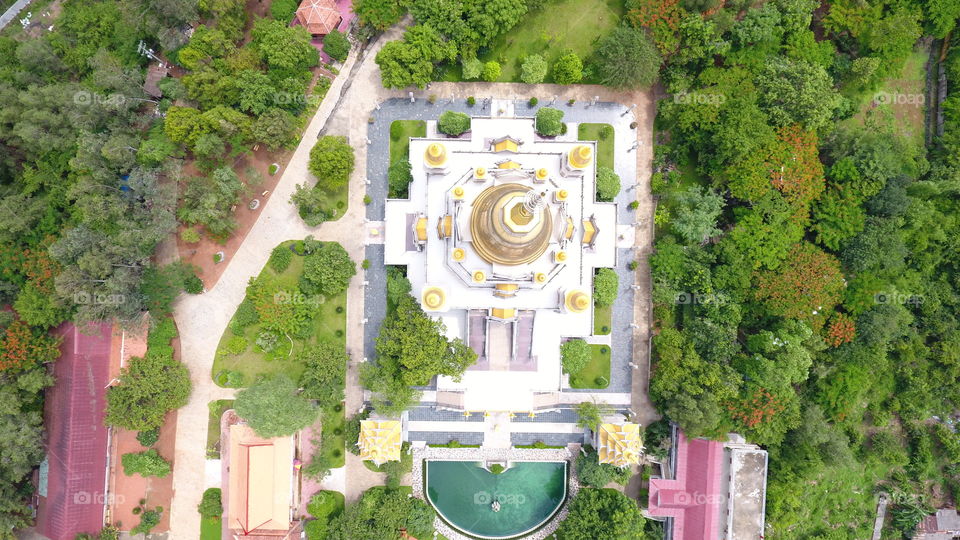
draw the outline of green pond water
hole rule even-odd
[[[552,516],[565,499],[566,462],[516,462],[505,472],[495,475],[483,468],[481,463],[456,461],[427,461],[426,466],[426,491],[429,500],[446,521],[466,534],[487,538],[509,538],[535,529]],[[496,500],[500,503],[500,511],[494,511],[491,504]]]

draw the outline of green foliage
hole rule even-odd
[[[151,351],[149,347],[144,358],[133,358],[121,372],[118,385],[110,387],[106,395],[107,404],[105,422],[110,425],[132,430],[143,431],[159,428],[167,412],[185,405],[191,390],[189,373],[186,367],[172,358],[172,350],[168,353]]]
[[[524,60],[521,67],[521,79],[524,83],[531,84],[539,84],[545,79],[548,69],[547,63],[541,55],[535,54],[527,56]]]
[[[260,436],[266,438],[289,436],[310,425],[317,419],[318,408],[299,392],[297,385],[284,375],[277,375],[272,377],[261,379],[248,388],[244,389],[237,393],[234,405],[237,414],[248,422],[249,426]]]
[[[159,439],[159,429],[151,429],[153,430],[139,431],[136,438],[139,443],[143,446],[148,448],[154,445]]]
[[[272,270],[279,274],[284,272],[289,266],[292,261],[293,254],[288,245],[281,244],[272,249],[268,263]]]
[[[141,509],[140,516],[140,523],[130,531],[131,535],[147,534],[160,523],[162,517],[163,507],[156,507],[156,509],[148,509],[141,507],[137,507]]]
[[[543,107],[537,111],[535,122],[535,128],[537,133],[543,136],[555,136],[560,134],[564,126],[562,121],[564,114],[562,110],[548,107]]]
[[[357,0],[353,2],[352,9],[357,15],[361,24],[365,26],[368,25],[379,31],[384,30],[398,22],[406,10],[406,4],[400,0]]]
[[[588,486],[594,488],[604,488],[607,484],[614,482],[626,486],[632,475],[632,471],[629,467],[619,468],[609,464],[600,464],[597,452],[591,447],[587,447],[585,455],[581,453],[577,455],[575,463],[578,479],[582,485]]]
[[[125,475],[130,476],[134,474],[139,474],[144,477],[148,477],[153,476],[162,478],[168,475],[172,472],[171,464],[159,455],[155,449],[151,449],[140,453],[129,453],[121,455],[121,461]]]
[[[222,505],[220,488],[210,488],[205,490],[202,496],[201,501],[198,506],[198,511],[203,518],[217,518],[221,516],[224,510]]]
[[[438,120],[437,125],[439,131],[448,135],[458,136],[465,132],[470,130],[471,120],[469,116],[463,113],[448,110],[441,114]]]
[[[419,538],[431,537],[436,513],[428,503],[421,499],[407,496],[404,492],[381,487],[374,487],[365,491],[358,502],[347,507],[343,513],[332,520],[328,537],[332,540],[347,540],[359,538],[391,538],[397,535],[398,530],[405,528],[410,535]]]
[[[609,415],[613,412],[611,407],[605,403],[601,403],[585,401],[577,404],[575,408],[578,415],[577,425],[586,429],[596,430],[602,422],[604,417]]]
[[[613,201],[616,196],[620,193],[621,187],[620,177],[609,167],[598,167],[596,180],[597,184],[597,199],[601,201]]]
[[[462,78],[465,80],[474,80],[480,78],[484,68],[483,64],[475,55],[470,57],[461,58],[462,70]]]
[[[556,532],[558,540],[586,540],[641,539],[645,520],[635,502],[621,492],[611,489],[602,489],[582,488],[569,504],[569,513]]]
[[[501,76],[501,65],[495,61],[489,61],[484,63],[481,76],[484,81],[489,82],[495,82]]]
[[[284,21],[263,18],[255,20],[251,34],[253,45],[261,54],[270,69],[287,70],[293,72],[308,69],[316,66],[319,61],[319,54],[310,42],[311,37],[308,31],[302,26],[289,26]]]
[[[710,189],[702,189],[696,186],[691,189],[674,194],[671,201],[675,214],[671,221],[671,228],[686,244],[703,243],[722,232],[717,228],[717,222],[723,210],[724,201],[722,197]]]
[[[574,52],[570,51],[561,56],[554,62],[553,69],[553,80],[558,84],[574,84],[580,82],[583,77],[583,63],[579,56]]]
[[[769,114],[772,125],[781,126],[800,124],[809,129],[816,130],[828,124],[839,105],[839,96],[834,89],[832,80],[824,68],[804,61],[793,61],[781,58],[775,58],[767,63],[764,69],[756,79],[760,105]]]
[[[322,136],[310,151],[309,171],[318,179],[318,186],[327,191],[333,191],[346,185],[354,168],[354,155],[353,150],[349,145],[345,136]]]
[[[609,306],[613,304],[618,294],[619,282],[619,278],[617,274],[614,270],[607,268],[601,268],[596,271],[594,278],[594,299],[597,306]]]
[[[585,341],[581,339],[569,339],[560,346],[561,360],[564,372],[571,374],[576,374],[583,370],[589,362],[591,357],[591,352],[590,345]]]
[[[413,178],[412,175],[412,167],[408,159],[403,159],[393,162],[388,169],[388,185],[391,197],[404,198],[408,197],[408,187]]]
[[[504,466],[498,463],[493,463],[495,464],[490,465],[489,470],[492,474],[499,475],[497,474],[502,474],[505,470]]]
[[[299,4],[296,0],[273,0],[270,5],[270,14],[273,19],[287,23],[292,20]]]
[[[346,290],[350,280],[356,273],[356,265],[350,258],[348,252],[337,242],[325,242],[314,252],[305,257],[303,273],[300,278],[300,289],[304,294],[311,295],[319,294],[329,297],[339,294]]]
[[[362,367],[361,379],[366,387],[377,394],[373,401],[375,408],[383,414],[388,415],[404,410],[416,399],[417,393],[410,386],[425,384],[433,375],[444,375],[459,380],[466,368],[476,360],[476,353],[458,338],[451,341],[446,338],[443,323],[426,315],[412,296],[404,295],[399,299],[395,310],[387,315],[376,342],[377,365],[366,364]]]
[[[387,88],[402,88],[412,85],[422,88],[432,79],[434,63],[453,59],[456,55],[456,45],[443,39],[433,27],[420,24],[408,28],[405,32],[403,40],[390,41],[383,46],[377,54],[375,59],[380,69],[383,86]]]
[[[226,239],[237,226],[232,214],[231,207],[239,203],[244,186],[236,173],[228,167],[222,167],[215,170],[212,175],[205,177],[196,177],[189,179],[183,195],[183,201],[177,213],[179,219],[185,223],[202,225],[215,238]]]
[[[341,62],[345,61],[349,53],[351,45],[346,35],[335,28],[323,38],[323,48],[325,53],[335,60]]]
[[[597,44],[591,64],[598,80],[602,84],[616,88],[650,87],[657,80],[661,59],[654,45],[642,31],[620,25],[609,35],[601,39]]]
[[[299,382],[304,397],[317,400],[321,407],[331,407],[341,402],[344,398],[344,387],[346,376],[346,367],[349,359],[343,346],[323,342],[306,347],[298,356],[296,360],[306,366]]]

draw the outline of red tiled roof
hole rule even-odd
[[[701,439],[688,440],[683,433],[679,431],[676,453],[676,473],[674,479],[650,479],[648,511],[652,517],[673,517],[673,540],[718,540],[720,527],[719,509],[722,503],[721,480],[724,442]]]
[[[60,357],[54,367],[55,385],[47,390],[45,406],[45,422],[47,433],[47,457],[49,465],[46,497],[41,496],[37,519],[37,530],[53,540],[73,540],[78,533],[96,533],[102,528],[107,457],[107,429],[104,425],[105,399],[105,388],[109,382],[109,362],[111,339],[111,327],[107,324],[96,325],[86,331],[94,335],[84,335],[72,324],[66,323],[55,331],[63,337]]]
[[[296,12],[296,19],[301,24],[313,35],[325,35],[336,29],[341,20],[341,16],[337,7],[333,0],[303,0],[298,8]]]

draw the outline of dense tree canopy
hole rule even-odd
[[[234,405],[237,414],[246,421],[258,436],[266,438],[289,436],[310,425],[318,418],[318,408],[307,399],[287,376],[280,374],[260,380],[237,393]]]

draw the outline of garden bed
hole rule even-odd
[[[211,374],[218,386],[250,386],[259,376],[283,374],[297,382],[305,367],[295,357],[305,346],[325,341],[345,347],[346,293],[341,294],[313,302],[312,334],[306,339],[288,339],[282,336],[274,349],[267,354],[256,343],[262,330],[259,322],[244,328],[241,336],[236,336],[231,328],[237,317],[236,312],[219,343]],[[275,272],[268,263],[259,274],[275,277],[283,288],[296,291],[305,260],[304,256],[294,254],[288,267],[281,273]],[[239,384],[228,384],[227,373],[239,374]],[[241,352],[236,352],[242,343],[237,337],[242,337],[247,343]],[[295,242],[289,241],[281,245],[288,246]],[[299,297],[287,300],[294,301],[303,300]]]
[[[591,360],[583,370],[575,374],[570,376],[570,384],[572,388],[583,389],[601,389],[609,387],[610,377],[610,365],[611,359],[610,348],[605,345],[592,344],[591,346]]]
[[[396,120],[391,123],[390,130],[390,163],[409,158],[409,139],[426,137],[426,122],[421,120]]]
[[[612,306],[598,306],[594,305],[594,335],[608,335],[611,333],[612,321]]]
[[[220,459],[220,434],[221,436],[220,421],[223,413],[232,408],[234,400],[217,400],[208,403],[209,414],[208,417],[207,440],[207,459]]]
[[[583,141],[596,141],[597,145],[597,166],[603,167],[614,168],[614,132],[613,128],[610,124],[602,123],[582,123],[578,125],[578,140]]]

